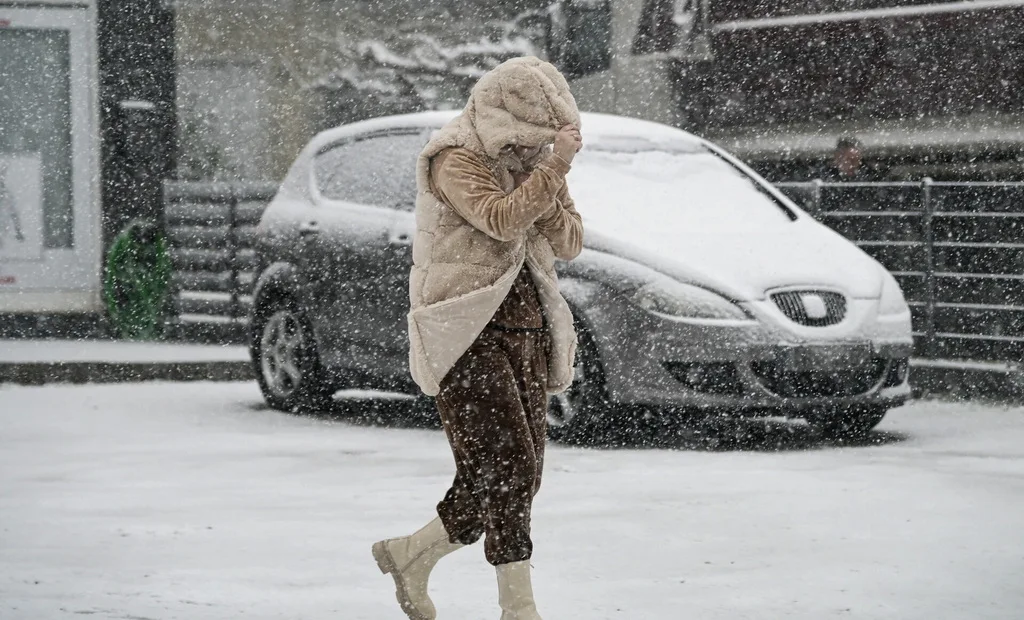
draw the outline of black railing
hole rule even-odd
[[[901,284],[912,311],[918,356],[935,358],[959,358],[989,361],[1018,361],[1024,353],[1024,183],[1006,182],[972,183],[934,182],[928,179],[918,183],[779,183],[778,187],[820,220],[852,240],[889,269]]]

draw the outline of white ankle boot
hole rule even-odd
[[[537,611],[533,595],[529,560],[505,564],[496,566],[499,594],[499,604],[502,611],[501,620],[542,620]]]
[[[396,597],[402,608],[410,620],[436,620],[436,610],[428,595],[427,589],[429,576],[438,560],[464,545],[449,543],[449,536],[439,518],[436,518],[411,536],[386,540],[375,543],[372,548],[373,555],[382,573],[392,575],[396,586]]]

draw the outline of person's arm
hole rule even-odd
[[[578,256],[582,250],[583,242],[583,227],[581,217],[574,207],[574,203],[568,192],[567,183],[563,183],[556,197],[556,208],[552,214],[543,216],[536,221],[535,225],[539,232],[547,238],[557,258],[565,260],[572,260]]]
[[[556,198],[570,168],[569,164],[557,157],[549,157],[536,168],[525,182],[508,194],[503,191],[488,168],[470,152],[460,149],[448,153],[440,163],[433,180],[450,205],[473,226],[496,240],[509,241],[519,238],[542,216],[551,214],[557,209]]]

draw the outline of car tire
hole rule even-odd
[[[275,409],[292,412],[321,411],[329,405],[334,391],[328,381],[319,357],[311,324],[294,299],[287,296],[277,296],[262,303],[255,314],[252,333],[252,359],[259,387],[268,405]]]
[[[574,381],[566,391],[551,398],[549,402],[548,425],[548,437],[556,442],[579,443],[595,440],[604,426],[608,426],[611,407],[606,393],[603,367],[593,338],[584,327],[577,325],[578,348],[576,353]]]
[[[806,419],[813,429],[823,437],[830,440],[841,440],[861,438],[867,434],[881,422],[887,412],[887,408],[879,406],[857,406],[838,410],[831,410],[810,416]]]

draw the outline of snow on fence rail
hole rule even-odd
[[[1024,182],[934,182],[927,179],[921,182],[863,183],[779,183],[779,188],[819,219],[859,245],[894,273],[911,305],[918,357],[955,358],[994,361],[1020,360],[1024,351]]]
[[[905,293],[912,310],[918,357],[957,358],[984,361],[1017,361],[1024,357],[1024,183],[949,183],[926,180],[922,182],[864,183],[781,183],[777,186],[819,219],[859,245],[894,273]],[[165,187],[165,223],[170,238],[174,265],[175,308],[180,323],[245,323],[251,304],[251,288],[255,277],[256,259],[253,241],[256,223],[278,186],[261,182],[233,183],[168,182]]]
[[[215,183],[167,182],[164,188],[164,225],[169,238],[174,272],[173,281],[174,307],[179,323],[245,322],[251,303],[251,289],[256,275],[257,259],[254,247],[255,229],[266,206],[276,193],[277,184],[261,182]]]

